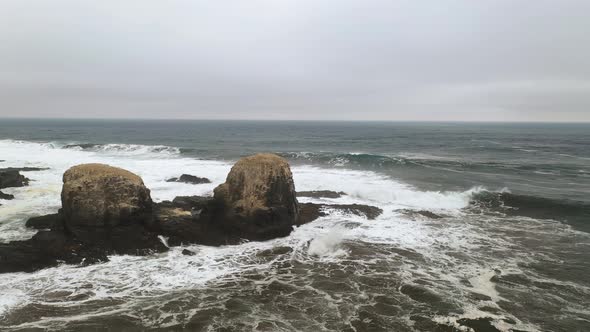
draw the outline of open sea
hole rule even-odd
[[[83,267],[64,265],[31,273],[0,274],[0,331],[142,331],[151,329],[205,331],[578,331],[590,331],[590,124],[373,123],[321,122],[69,120],[0,120],[0,167],[47,167],[47,171],[21,172],[32,180],[28,187],[2,189],[17,198],[10,201],[0,200],[0,242],[28,239],[36,232],[23,226],[29,217],[56,212],[60,206],[61,177],[64,171],[75,164],[99,162],[127,169],[141,176],[157,202],[183,195],[210,195],[214,187],[223,182],[233,163],[241,157],[258,152],[274,152],[290,160],[297,190],[333,190],[348,193],[337,199],[300,198],[299,202],[375,205],[385,212],[375,220],[335,212],[295,229],[290,236],[265,242],[248,242],[233,246],[211,247],[197,245],[171,248],[169,252],[145,257],[112,256],[107,263]],[[212,184],[192,185],[164,181],[184,173],[210,178]],[[431,218],[411,211],[430,211],[440,218]],[[181,255],[183,248],[196,252],[196,256]]]

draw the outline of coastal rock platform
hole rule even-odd
[[[263,241],[289,235],[294,227],[307,223],[326,215],[328,210],[338,210],[372,219],[376,218],[383,211],[376,207],[361,205],[299,204],[291,171],[287,160],[272,154],[259,154],[243,158],[233,166],[224,183],[215,188],[213,196],[180,196],[171,201],[153,203],[149,191],[139,176],[126,170],[102,164],[85,164],[72,167],[63,174],[62,207],[58,213],[30,218],[25,226],[41,230],[29,240],[0,244],[0,273],[24,271],[29,272],[63,263],[72,264],[91,264],[108,260],[108,256],[117,254],[144,255],[167,251],[169,246],[186,244],[219,245],[238,244],[244,241]]]

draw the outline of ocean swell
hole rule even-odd
[[[68,144],[61,147],[64,149],[70,149],[80,151],[100,152],[114,154],[134,154],[132,155],[151,154],[178,155],[182,152],[179,148],[161,145],[152,145],[130,144],[105,144],[83,143],[78,143],[76,144]]]

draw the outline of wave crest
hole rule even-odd
[[[180,148],[161,145],[152,145],[130,144],[103,144],[83,143],[78,144],[71,144],[63,146],[64,149],[71,149],[81,151],[101,152],[119,154],[119,153],[139,155],[144,154],[156,154],[177,155],[181,153]]]

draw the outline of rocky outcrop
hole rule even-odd
[[[28,185],[30,180],[24,176],[20,174],[19,170],[13,169],[5,169],[0,171],[0,189],[4,188],[17,187],[22,187]]]
[[[150,190],[146,188],[140,177],[126,170],[102,164],[83,164],[71,168],[64,173],[61,197],[64,226],[67,232],[84,243],[95,243],[106,249],[116,252],[125,253],[151,249],[162,250],[162,245],[156,235],[149,231],[152,218],[152,201],[150,195]]]
[[[55,214],[51,214],[42,216],[32,217],[28,219],[25,225],[27,227],[37,229],[52,229],[56,230],[59,229],[63,229],[62,224],[63,226],[62,218],[61,214],[57,213]]]
[[[240,159],[232,168],[228,175],[225,183],[214,189],[214,198],[222,202],[235,213],[244,216],[256,215],[262,211],[277,210],[282,210],[292,221],[296,219],[298,209],[294,183],[289,165],[285,159],[273,154],[258,154]]]
[[[149,191],[139,176],[122,169],[100,164],[86,164],[70,168],[63,176],[62,201],[62,209],[56,214],[30,218],[27,222],[26,226],[42,230],[29,240],[0,244],[0,272],[32,271],[42,268],[53,266],[61,262],[76,264],[90,264],[108,260],[107,254],[123,254],[144,255],[149,253],[166,251],[167,247],[161,242],[153,228],[152,202]]]
[[[211,182],[208,178],[195,176],[193,175],[186,174],[182,174],[180,177],[176,178],[176,177],[166,180],[166,182],[178,182],[190,184],[200,184],[211,183]]]
[[[329,214],[325,211],[332,210],[339,211],[347,214],[351,214],[363,217],[372,220],[376,218],[383,213],[383,210],[377,207],[373,206],[357,204],[324,204],[304,203],[300,205],[300,213],[297,221],[297,225],[300,225],[308,223],[320,217],[326,216]]]
[[[109,261],[106,252],[101,248],[87,245],[69,236],[61,230],[57,229],[56,230],[40,231],[30,239],[25,241],[14,241],[7,244],[0,244],[0,273],[17,272],[30,272],[49,267],[55,266],[61,263],[74,264],[81,264],[86,265]]]
[[[239,234],[244,238],[254,240],[261,240],[288,235],[296,221],[298,216],[298,206],[292,174],[288,163],[285,159],[273,154],[258,154],[240,159],[232,168],[225,183],[214,189],[214,199],[217,204],[217,209],[209,209],[205,212],[214,212],[215,218],[220,220],[226,232]]]
[[[6,194],[1,191],[0,192],[0,199],[6,200],[10,200],[14,199],[14,195],[10,194]]]
[[[17,168],[13,167],[6,168],[0,168],[0,189],[4,188],[19,187],[27,186],[31,180],[19,173],[22,171],[37,171],[44,170],[47,168],[27,167],[21,167]],[[6,194],[0,191],[0,199],[6,200],[10,200],[14,199],[14,195],[10,194]]]
[[[399,209],[394,211],[404,214],[412,219],[420,219],[424,218],[431,219],[440,219],[445,217],[445,216],[437,214],[427,210],[420,210],[403,209]]]
[[[156,204],[152,202],[149,191],[140,177],[126,170],[102,164],[89,164],[74,166],[63,174],[62,209],[56,214],[31,218],[26,225],[40,230],[31,240],[0,244],[0,272],[31,271],[65,262],[75,264],[90,264],[107,261],[110,254],[129,254],[140,255],[168,250],[167,245],[173,246],[192,243],[208,245],[236,244],[246,240],[265,240],[288,235],[295,225],[301,225],[326,214],[327,210],[334,209],[372,219],[382,212],[380,208],[361,205],[298,204],[293,179],[288,163],[281,157],[270,154],[260,154],[240,159],[229,172],[226,182],[215,188],[213,197],[183,196]],[[160,242],[159,235],[167,239],[167,244]]]

